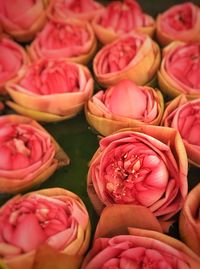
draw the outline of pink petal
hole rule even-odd
[[[58,233],[48,238],[47,243],[53,247],[60,250],[66,248],[70,243],[76,239],[77,233],[77,227],[72,227],[68,229]]]
[[[12,169],[15,170],[25,168],[29,166],[30,162],[28,158],[23,154],[21,153],[17,153],[13,155],[11,159],[12,165]]]
[[[136,118],[142,118],[146,109],[146,104],[147,100],[146,96],[139,87],[136,86],[132,81],[128,80],[123,80],[113,88],[109,95],[105,96],[107,97],[105,101],[106,106],[109,108],[112,113],[126,117]]]
[[[36,138],[34,139],[35,138],[31,139],[28,143],[28,147],[31,149],[31,153],[30,158],[32,163],[34,163],[40,160],[42,157],[44,153],[42,147],[41,143]]]
[[[33,3],[33,1],[31,0],[6,0],[4,3],[5,8],[5,12],[8,17],[8,18],[12,19],[17,17],[24,13],[25,12],[32,7]]]
[[[13,244],[20,247],[24,252],[28,252],[34,249],[35,249],[45,241],[46,237],[35,215],[31,214],[27,214],[23,219],[17,226],[15,231],[13,235]]]
[[[0,149],[0,169],[5,170],[11,170],[12,164],[12,157],[10,149],[5,146],[1,146]]]

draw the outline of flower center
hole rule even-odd
[[[192,28],[192,13],[190,9],[189,8],[185,9],[179,10],[179,12],[174,14],[171,14],[169,17],[169,22],[172,28],[178,31],[180,31],[187,30]]]
[[[100,60],[98,66],[99,72],[103,74],[115,72],[119,71],[125,68],[135,56],[138,50],[141,46],[143,41],[138,39],[137,40],[133,38],[128,38],[118,43],[117,43],[113,46],[105,53],[103,61]]]
[[[149,207],[159,200],[164,194],[168,185],[169,173],[165,163],[162,159],[160,155],[148,146],[141,142],[135,141],[135,143],[131,143],[123,144],[113,148],[109,152],[109,158],[107,157],[103,158],[101,165],[101,173],[100,178],[104,178],[105,186],[104,190],[105,194],[108,198],[107,203],[137,204]],[[102,184],[101,180],[100,184]]]
[[[138,203],[136,199],[136,195],[133,193],[136,192],[137,184],[143,180],[144,178],[150,171],[148,168],[142,168],[143,158],[145,156],[139,155],[141,156],[134,155],[130,158],[127,159],[127,154],[126,154],[119,160],[114,160],[112,165],[113,179],[115,180],[110,181],[107,182],[106,187],[107,190],[114,199],[115,201],[119,203],[123,201],[123,202],[132,203],[130,202]],[[110,176],[109,175],[109,180],[110,180]]]

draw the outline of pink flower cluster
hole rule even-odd
[[[0,267],[6,269],[35,269],[44,268],[72,269],[149,268],[200,269],[200,183],[196,184],[190,172],[193,168],[198,174],[200,165],[200,8],[195,1],[176,4],[165,9],[155,16],[148,14],[137,0],[112,1],[78,0],[0,0],[0,204]],[[93,154],[87,160],[77,161],[77,155],[83,150],[85,141],[80,125],[76,129],[82,140],[73,146],[72,158],[67,156],[68,147],[71,143],[69,134],[76,135],[70,129],[80,115],[90,135],[94,137],[97,146],[93,153],[89,138],[86,143],[87,151]],[[85,174],[85,178],[70,181],[69,176],[75,172],[69,162],[77,162],[77,171]],[[67,187],[66,180],[75,186],[74,192]],[[62,129],[62,139],[58,136],[59,125]],[[83,161],[85,167],[82,172],[81,161]],[[39,189],[44,181],[44,188]]]

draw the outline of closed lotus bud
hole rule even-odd
[[[28,0],[17,0],[19,1],[11,0],[0,0],[0,21],[5,32],[9,34],[18,41],[23,42],[27,42],[32,40],[36,35],[38,31],[40,31],[46,22],[46,9],[48,4],[48,0],[34,0],[36,1]]]
[[[198,183],[189,193],[184,204],[182,209],[181,212],[179,220],[179,232],[181,240],[182,240],[194,251],[199,255],[200,255],[200,183]]]
[[[144,210],[141,206],[130,206],[118,205],[105,208],[101,215],[96,229],[95,236],[92,247],[87,254],[83,262],[81,269],[98,269],[121,268],[125,268],[150,269],[154,268],[159,269],[167,268],[180,269],[198,269],[200,265],[200,258],[186,245],[179,240],[167,235],[161,233],[153,218],[148,210]]]
[[[80,1],[74,0],[69,1],[61,0],[52,0],[49,6],[47,11],[49,16],[55,18],[65,19],[70,17],[79,19],[84,20],[90,21],[104,8],[102,4],[96,1],[92,0],[78,0]]]
[[[55,59],[62,58],[67,59],[71,61],[83,64],[87,64],[92,58],[96,50],[96,38],[93,30],[91,26],[88,22],[70,18],[67,20],[62,20],[50,19],[42,30],[37,36],[27,49],[32,60],[34,61],[41,58],[46,58]]]
[[[128,33],[135,32],[143,33],[148,34],[152,37],[154,33],[155,27],[155,22],[153,18],[143,12],[139,4],[134,0],[126,0],[122,1],[113,1],[107,5],[107,7],[103,10],[93,19],[92,24],[96,34],[98,38],[104,45],[112,42],[123,35]]]
[[[162,120],[162,124],[165,126],[177,129],[182,137],[186,150],[188,157],[188,161],[192,164],[196,166],[200,167],[200,139],[199,135],[200,117],[200,98],[193,100],[188,100],[185,95],[178,95],[175,99],[168,103],[167,107],[165,109]]]
[[[114,85],[123,79],[129,79],[133,81],[138,85],[143,85],[151,82],[155,79],[156,73],[160,63],[160,50],[158,46],[149,36],[141,34],[128,34],[105,46],[101,49],[99,51],[94,58],[93,65],[94,73],[98,82],[105,87],[109,86]]]
[[[171,42],[177,40],[190,43],[200,41],[200,10],[199,6],[191,2],[187,2],[185,3],[178,4],[171,7],[167,10],[157,16],[156,21],[156,34],[158,42],[163,46],[165,46]]]
[[[21,46],[12,40],[6,37],[1,36],[3,37],[1,38],[0,39],[0,52],[1,50],[0,57],[0,63],[1,67],[0,74],[0,94],[5,93],[5,85],[8,81],[13,79],[17,76],[20,75],[22,67],[26,64],[28,63],[28,57],[25,51],[22,46]]]
[[[163,55],[160,68],[158,72],[158,81],[160,88],[163,92],[165,94],[171,98],[173,98],[181,94],[185,94],[188,98],[192,99],[200,97],[200,71],[199,67],[200,61],[200,43],[191,43],[173,42],[163,49]]]
[[[60,167],[69,164],[69,158],[47,131],[35,121],[29,118],[17,115],[6,115],[4,116],[0,116],[0,127],[1,131],[0,140],[0,189],[1,193],[14,193],[23,191],[40,184],[46,180]]]
[[[7,84],[6,88],[13,101],[7,101],[7,105],[19,113],[40,121],[47,122],[61,121],[75,116],[83,107],[85,103],[93,93],[93,79],[87,67],[82,65],[71,62],[65,60],[41,59],[29,65],[25,66],[21,75],[12,82]]]
[[[102,135],[106,136],[120,129],[131,127],[136,127],[144,124],[159,125],[161,120],[164,107],[164,103],[162,95],[159,91],[147,86],[138,86],[130,80],[123,80],[114,86],[109,87],[106,91],[101,90],[89,99],[85,106],[85,112],[86,118],[90,125]]]
[[[30,269],[40,269],[38,268],[48,269],[55,268],[62,269],[66,268],[71,269],[78,269],[89,244],[90,234],[90,222],[87,210],[81,199],[75,194],[67,190],[59,188],[48,188],[50,189],[40,190],[23,195],[19,195],[7,201],[0,209],[0,255],[4,263],[11,269],[19,269],[23,268]]]
[[[157,217],[162,226],[164,231],[168,231],[171,224],[175,221],[177,212],[182,208],[183,202],[187,194],[188,183],[187,178],[188,165],[186,152],[181,138],[179,134],[175,129],[164,127],[142,125],[140,128],[130,129],[124,129],[101,139],[99,147],[91,159],[87,179],[87,184],[88,194],[97,213],[100,214],[105,207],[114,204],[129,204],[145,206]]]

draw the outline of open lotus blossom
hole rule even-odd
[[[100,214],[104,207],[113,204],[132,204],[145,206],[150,209],[160,222],[164,230],[168,231],[169,227],[175,219],[176,213],[180,211],[184,200],[187,194],[188,185],[187,180],[188,162],[183,142],[178,132],[174,129],[148,125],[143,125],[139,128],[131,129],[123,129],[100,140],[99,147],[91,159],[87,177],[87,186],[88,194],[97,213]]]
[[[198,183],[189,193],[184,204],[182,209],[181,212],[179,220],[179,232],[181,240],[182,240],[194,251],[199,255],[200,255],[200,183]]]
[[[118,39],[110,44],[106,45],[101,49],[99,51],[94,58],[93,65],[94,73],[98,82],[104,86],[114,85],[123,79],[130,79],[139,85],[143,85],[151,82],[155,78],[156,72],[159,67],[160,61],[160,50],[156,42],[153,41],[149,36],[141,34],[128,34]]]
[[[192,43],[172,42],[171,44],[164,48],[163,53],[160,69],[158,72],[158,82],[161,89],[165,94],[172,98],[173,98],[180,94],[186,94],[190,99],[199,98],[200,96],[200,67],[199,69],[200,63],[200,43]]]
[[[47,179],[60,167],[69,164],[69,158],[46,130],[35,121],[23,116],[13,114],[13,115],[0,116],[0,161],[0,189],[1,193],[14,193],[31,188],[32,187],[41,183]]]
[[[153,36],[155,28],[155,23],[154,19],[150,16],[144,13],[141,8],[137,1],[133,0],[125,0],[123,1],[113,1],[109,4],[108,4],[106,8],[96,15],[92,22],[93,27],[98,38],[103,44],[107,44],[113,41],[121,36],[121,35],[136,31],[137,32],[148,34],[151,36]]]
[[[64,60],[42,59],[27,66],[22,70],[23,74],[13,82],[8,83],[6,87],[7,91],[14,101],[7,101],[7,105],[14,109],[19,113],[33,118],[36,120],[47,122],[64,120],[75,116],[83,107],[85,103],[93,93],[93,79],[87,67],[71,62]]]
[[[65,19],[70,17],[89,21],[93,19],[100,11],[104,9],[104,6],[98,2],[93,0],[52,0],[47,10],[50,17]]]
[[[92,247],[84,259],[81,269],[108,269],[113,268],[117,269],[124,268],[151,269],[153,268],[158,269],[168,268],[179,269],[198,269],[200,265],[200,258],[189,248],[179,240],[167,235],[161,233],[156,225],[151,224],[152,220],[154,221],[149,212],[140,207],[125,207],[119,204],[118,207],[114,206],[108,207],[102,212],[95,234],[95,236]],[[151,217],[150,218],[148,222],[147,217]],[[139,223],[137,222],[137,218],[139,219]]]
[[[0,21],[5,32],[12,36],[12,37],[21,42],[25,42],[30,41],[34,38],[38,31],[42,29],[46,21],[46,9],[48,5],[48,0],[9,0],[3,1],[5,0],[0,0]]]
[[[164,108],[164,103],[162,95],[159,91],[150,87],[144,86],[138,86],[130,80],[123,80],[114,86],[109,87],[106,91],[101,90],[99,91],[89,99],[85,106],[85,112],[86,118],[90,125],[95,129],[102,135],[106,136],[120,129],[128,127],[135,127],[144,124],[160,125],[159,124],[161,120]]]
[[[1,39],[0,37],[0,93],[5,93],[5,84],[10,80],[14,78],[18,75],[19,75],[22,68],[27,62],[28,64],[28,57],[25,51],[22,46],[21,46],[12,40],[6,37],[2,37]]]
[[[193,42],[200,41],[200,10],[199,6],[189,1],[184,3],[178,4],[171,7],[167,10],[157,16],[156,21],[156,33],[157,39],[160,44],[164,46],[175,40],[178,40],[186,42]]]
[[[37,268],[57,268],[61,269],[65,268],[74,269],[78,269],[82,259],[88,247],[90,236],[90,222],[87,210],[81,199],[75,194],[67,190],[59,188],[50,188],[16,196],[5,203],[0,209],[0,258],[12,269],[17,269],[24,268],[28,269]]]
[[[91,26],[88,22],[69,18],[68,20],[57,20],[53,19],[49,20],[43,29],[37,36],[27,49],[32,60],[34,61],[41,58],[48,58],[55,59],[62,58],[69,59],[74,62],[85,64],[87,64],[91,59],[96,50],[96,39],[93,30]]]
[[[185,95],[178,95],[175,99],[168,103],[167,107],[165,109],[162,120],[162,124],[165,126],[174,128],[178,130],[183,140],[187,153],[189,162],[194,165],[200,167],[200,98],[193,100],[188,100]]]

